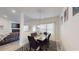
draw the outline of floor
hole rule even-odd
[[[16,42],[11,42],[11,43],[0,46],[0,51],[15,51],[15,50],[20,48],[19,41],[14,41]]]
[[[0,46],[0,51],[29,51],[29,43],[24,45],[25,46],[20,46],[19,43],[19,41],[17,41],[4,45]],[[54,41],[50,40],[50,44],[48,50],[46,51],[57,51],[57,48],[56,41]],[[45,50],[44,49],[44,51],[45,51]]]
[[[50,43],[49,47],[47,51],[57,51],[56,41],[50,41]],[[29,43],[25,45],[24,46],[17,50],[15,51],[29,51]],[[44,49],[44,51],[45,51],[45,50]]]

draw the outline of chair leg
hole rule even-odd
[[[36,51],[36,49],[33,50]]]
[[[39,51],[43,50],[42,49],[40,45]]]
[[[31,50],[31,45],[29,50],[30,52]]]
[[[46,48],[45,50],[47,51],[49,49]]]

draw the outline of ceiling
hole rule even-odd
[[[61,14],[63,7],[0,7],[0,17],[7,18],[11,20],[17,21],[21,18],[20,17],[21,12],[23,12],[25,16],[23,17],[27,20],[34,19],[39,19],[51,17],[58,16]],[[15,13],[12,13],[12,11],[13,9]]]

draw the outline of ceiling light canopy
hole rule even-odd
[[[15,11],[13,8],[12,13],[16,13],[16,9]]]

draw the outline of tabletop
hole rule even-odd
[[[47,36],[43,34],[39,35],[38,35],[34,37],[36,41],[37,40],[41,40],[41,41],[45,40],[45,39]]]

